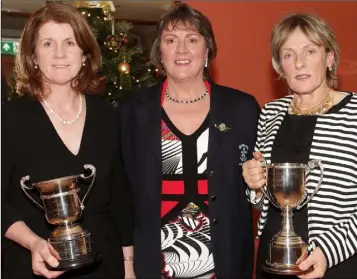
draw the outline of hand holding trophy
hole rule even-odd
[[[50,270],[56,270],[60,271],[78,268],[98,261],[100,257],[92,248],[90,233],[84,230],[77,222],[80,218],[84,209],[84,202],[94,183],[96,171],[95,167],[91,165],[85,165],[84,168],[90,170],[90,174],[86,176],[83,174],[63,177],[31,184],[27,185],[30,178],[28,175],[22,178],[20,182],[22,190],[35,204],[45,211],[46,220],[51,224],[57,226],[52,232],[48,241],[58,254],[59,258],[59,264],[57,267],[45,266]],[[91,182],[88,190],[81,201],[79,197],[80,183],[91,178]],[[42,201],[42,205],[37,202],[26,190],[38,189]]]
[[[269,248],[269,254],[268,258],[263,266],[263,270],[270,273],[284,275],[301,275],[312,270],[303,271],[299,269],[299,264],[307,255],[307,245],[300,236],[295,233],[292,218],[294,209],[298,210],[307,204],[320,189],[323,177],[323,166],[320,160],[311,160],[306,164],[284,163],[277,163],[269,164],[263,163],[266,175],[266,186],[261,188],[264,194],[272,204],[281,210],[282,224],[280,232],[272,238]],[[306,177],[308,172],[315,167],[319,167],[320,171],[320,179],[314,191],[309,195],[306,188]]]

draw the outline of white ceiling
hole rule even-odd
[[[172,0],[152,0],[154,1],[146,0],[114,0],[113,3],[116,9],[114,14],[115,18],[120,19],[136,20],[145,21],[158,21],[163,13],[171,6]],[[44,0],[1,0],[2,11],[9,11],[25,13],[32,13],[47,2]],[[72,4],[76,1],[66,0],[61,1],[68,4]]]

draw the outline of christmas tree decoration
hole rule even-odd
[[[128,74],[130,71],[130,65],[128,63],[124,62],[123,62],[119,64],[118,65],[118,72],[123,73],[124,73]]]
[[[125,45],[126,44],[130,41],[129,40],[127,36],[123,36],[122,41]]]
[[[115,8],[112,1],[76,1],[74,5],[88,21],[99,44],[102,56],[102,67],[99,72],[104,76],[103,83],[103,92],[105,97],[115,105],[131,91],[137,88],[151,86],[157,83],[160,78],[155,71],[155,67],[151,64],[145,54],[145,52],[140,44],[140,38],[132,33],[133,24],[125,21],[116,21],[113,15]]]
[[[116,35],[110,35],[108,36],[107,36],[104,42],[105,45],[111,50],[117,50],[119,49],[121,45],[123,40],[118,36]]]
[[[96,9],[100,9],[105,16],[109,17],[110,20],[112,16],[112,12],[116,11],[115,10],[115,7],[112,1],[75,1],[74,6],[75,8],[80,9],[92,9],[90,8]]]

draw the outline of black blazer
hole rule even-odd
[[[242,177],[242,163],[246,160],[251,158],[255,141],[257,121],[260,109],[258,104],[254,97],[245,93],[226,87],[221,86],[211,82],[210,126],[209,131],[208,159],[207,163],[208,173],[209,217],[211,221],[211,228],[212,248],[216,271],[218,278],[227,278],[251,279],[252,275],[254,255],[254,240],[251,207],[246,199],[245,190],[246,186]],[[161,241],[160,237],[161,219],[160,220],[162,175],[161,168],[161,133],[160,129],[161,115],[161,83],[134,93],[132,97],[121,105],[120,113],[121,119],[121,141],[125,166],[133,192],[135,224],[134,233],[135,272],[138,278],[157,279],[161,278]],[[225,132],[219,130],[217,126],[222,123],[232,129]]]

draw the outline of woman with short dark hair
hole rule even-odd
[[[245,185],[242,178],[241,165],[252,154],[259,107],[254,97],[238,90],[219,85],[208,79],[209,66],[216,55],[217,49],[211,24],[208,18],[198,11],[185,4],[180,3],[164,15],[158,24],[158,33],[152,49],[151,58],[156,65],[161,64],[167,79],[158,85],[133,94],[133,98],[121,106],[122,145],[124,161],[133,192],[135,217],[134,242],[136,275],[141,278],[230,278],[251,279],[253,266],[254,250],[251,206],[244,198]]]

